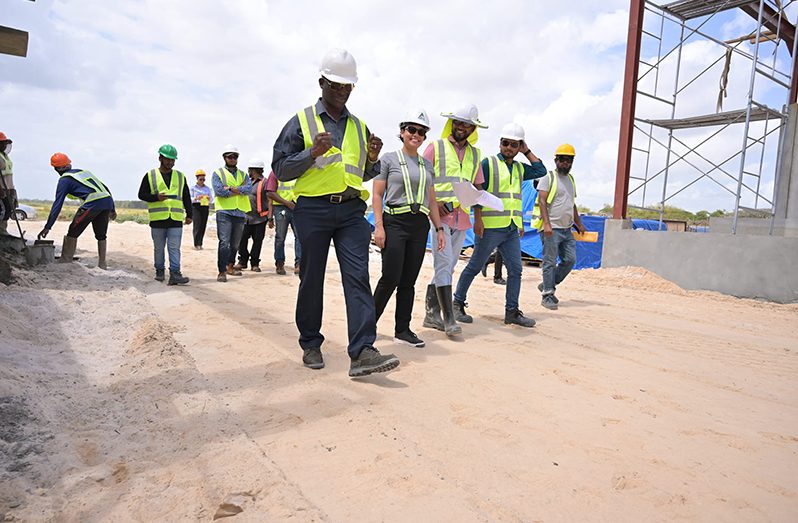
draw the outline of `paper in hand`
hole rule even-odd
[[[470,207],[474,205],[479,205],[500,211],[504,210],[503,202],[498,198],[491,194],[483,190],[477,190],[471,182],[454,182],[453,187],[456,196],[463,207]]]

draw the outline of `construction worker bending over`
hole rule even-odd
[[[165,143],[159,149],[159,167],[145,174],[140,185],[138,196],[140,200],[147,202],[149,221],[154,250],[155,281],[164,281],[165,261],[164,249],[168,250],[170,275],[168,285],[183,285],[189,283],[189,278],[181,274],[181,247],[183,228],[183,222],[187,225],[192,223],[192,206],[190,194],[184,174],[173,168],[177,157],[177,152],[174,146]]]
[[[415,293],[414,286],[424,258],[431,219],[435,228],[437,241],[433,242],[433,249],[442,250],[445,246],[445,238],[437,208],[433,185],[433,164],[418,153],[418,149],[422,144],[431,126],[426,112],[420,109],[409,113],[399,125],[400,132],[399,137],[403,144],[400,150],[383,155],[381,159],[381,172],[374,180],[372,201],[375,223],[374,240],[382,250],[382,275],[374,291],[376,318],[380,318],[392,294],[396,289],[395,341],[422,348],[425,344],[410,328],[410,323]]]
[[[213,202],[213,195],[210,187],[205,184],[206,174],[204,170],[198,169],[196,172],[196,183],[190,189],[191,198],[193,210],[193,232],[194,248],[201,251],[203,247],[203,241],[209,215],[210,206]]]
[[[271,220],[271,203],[266,192],[266,180],[264,176],[265,165],[262,159],[251,159],[248,165],[248,174],[252,184],[252,191],[249,196],[251,210],[246,213],[245,224],[238,248],[238,262],[233,268],[238,271],[247,268],[248,264],[253,272],[261,272],[259,265],[262,245],[267,225]],[[248,240],[252,238],[252,249],[248,250]]]
[[[302,247],[301,274],[296,307],[296,323],[300,334],[299,343],[303,351],[303,363],[307,368],[320,369],[324,367],[321,346],[324,340],[321,330],[325,276],[330,241],[335,245],[345,297],[349,339],[348,350],[351,361],[349,376],[356,377],[392,370],[399,365],[399,359],[392,355],[381,355],[373,346],[376,336],[375,306],[369,283],[368,263],[371,228],[364,216],[368,194],[362,183],[380,173],[378,157],[383,141],[370,133],[364,123],[349,112],[345,105],[357,80],[355,59],[344,49],[332,49],[322,60],[318,82],[322,97],[314,104],[300,111],[284,126],[275,144],[272,167],[279,181],[297,180],[294,186],[296,201],[293,215]]]
[[[268,196],[272,202],[272,216],[275,229],[274,256],[276,274],[285,275],[285,242],[289,225],[294,233],[294,274],[300,275],[301,247],[296,231],[296,227],[293,217],[295,205],[295,198],[293,190],[296,180],[284,181],[278,181],[274,171],[271,171],[267,181]]]
[[[575,201],[577,192],[574,178],[570,171],[575,157],[575,148],[569,144],[562,144],[555,150],[555,161],[556,171],[550,171],[538,181],[538,197],[533,214],[536,218],[532,225],[539,229],[543,245],[543,262],[542,267],[543,281],[538,287],[542,294],[541,304],[548,309],[557,310],[559,301],[555,294],[556,286],[562,282],[572,269],[576,261],[576,243],[571,230],[574,225],[581,234],[585,232]],[[561,261],[557,265],[558,255]]]
[[[505,293],[505,306],[504,323],[530,327],[535,325],[535,319],[525,317],[519,308],[522,269],[520,239],[523,234],[521,185],[523,180],[535,179],[545,175],[546,170],[543,164],[531,151],[524,140],[525,136],[524,130],[519,124],[510,123],[503,128],[500,137],[499,154],[482,160],[482,170],[488,173],[483,188],[502,201],[504,209],[502,211],[474,206],[474,231],[477,242],[469,262],[459,278],[454,298],[457,303],[465,303],[468,290],[473,280],[493,251],[497,249],[508,269],[508,275]],[[514,160],[520,151],[531,163],[525,164]]]
[[[4,235],[8,235],[7,228],[8,220],[12,217],[18,204],[16,192],[13,179],[13,162],[9,156],[12,149],[12,140],[7,137],[3,132],[0,132],[0,234]]]
[[[250,178],[244,172],[237,168],[239,153],[237,147],[228,144],[223,153],[225,165],[215,171],[212,178],[212,185],[216,199],[216,211],[218,246],[218,256],[217,261],[218,271],[217,282],[227,282],[227,275],[241,276],[242,272],[234,268],[235,254],[240,243],[246,221],[246,213],[252,209],[248,195],[252,192],[252,184]]]
[[[467,105],[452,113],[440,114],[448,119],[440,139],[428,146],[423,156],[434,163],[435,182],[434,187],[439,212],[446,239],[446,247],[440,251],[433,250],[434,274],[433,282],[427,288],[424,326],[444,331],[450,337],[462,333],[457,321],[470,321],[464,310],[465,303],[452,302],[452,290],[453,274],[468,230],[471,226],[469,210],[461,205],[454,192],[453,182],[469,182],[478,186],[485,182],[480,162],[481,153],[475,146],[478,138],[477,127],[488,128],[479,121],[477,106]]]
[[[66,154],[58,152],[52,155],[50,163],[60,178],[57,185],[55,199],[44,227],[38,235],[38,239],[45,238],[52,228],[61,211],[65,198],[82,200],[83,202],[75,214],[63,242],[62,254],[58,262],[63,263],[73,262],[78,238],[88,226],[92,225],[98,247],[98,268],[107,269],[106,255],[107,249],[107,232],[109,220],[116,219],[115,205],[111,193],[99,178],[88,171],[72,168],[71,161]]]

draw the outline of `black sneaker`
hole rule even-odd
[[[558,304],[559,302],[558,298],[552,293],[551,295],[555,304]],[[538,289],[542,294],[543,290],[543,284],[542,281],[539,285],[538,283]],[[555,293],[556,291],[556,286],[554,289]]]
[[[393,354],[381,355],[377,349],[369,346],[364,348],[356,359],[352,359],[349,374],[350,377],[360,377],[369,375],[375,372],[387,372],[399,366],[400,362],[398,358]]]
[[[156,269],[155,277],[153,278],[157,281],[162,282],[165,280],[165,269]]]
[[[534,319],[524,317],[523,313],[518,309],[511,310],[505,310],[504,324],[513,324],[529,328],[534,327],[536,323]]]
[[[325,366],[321,352],[320,347],[311,347],[313,348],[303,349],[303,365],[311,369],[321,369]]]
[[[558,302],[556,298],[552,293],[547,295],[543,295],[541,302],[541,305],[546,308],[552,310],[558,310]]]
[[[409,330],[401,333],[395,334],[394,341],[406,344],[415,347],[420,348],[425,346],[425,342],[418,338],[416,334]]]
[[[506,285],[507,283],[505,279],[501,277],[494,277],[494,283],[498,285]]]

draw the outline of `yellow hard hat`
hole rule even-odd
[[[575,148],[570,144],[566,143],[557,147],[555,152],[555,156],[561,155],[562,156],[575,156]]]
[[[204,170],[200,169],[198,169],[195,174],[197,176],[201,176],[199,175],[205,176],[206,174]]]

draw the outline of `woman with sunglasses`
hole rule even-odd
[[[414,286],[424,258],[431,219],[436,231],[436,240],[432,245],[439,250],[444,249],[445,239],[437,208],[433,185],[433,164],[417,152],[430,128],[426,111],[418,110],[410,113],[399,125],[402,148],[381,156],[381,174],[374,178],[372,204],[375,220],[374,241],[382,250],[382,275],[374,291],[374,296],[377,321],[383,312],[392,294],[396,289],[395,341],[422,348],[424,344],[409,327],[414,299]]]

